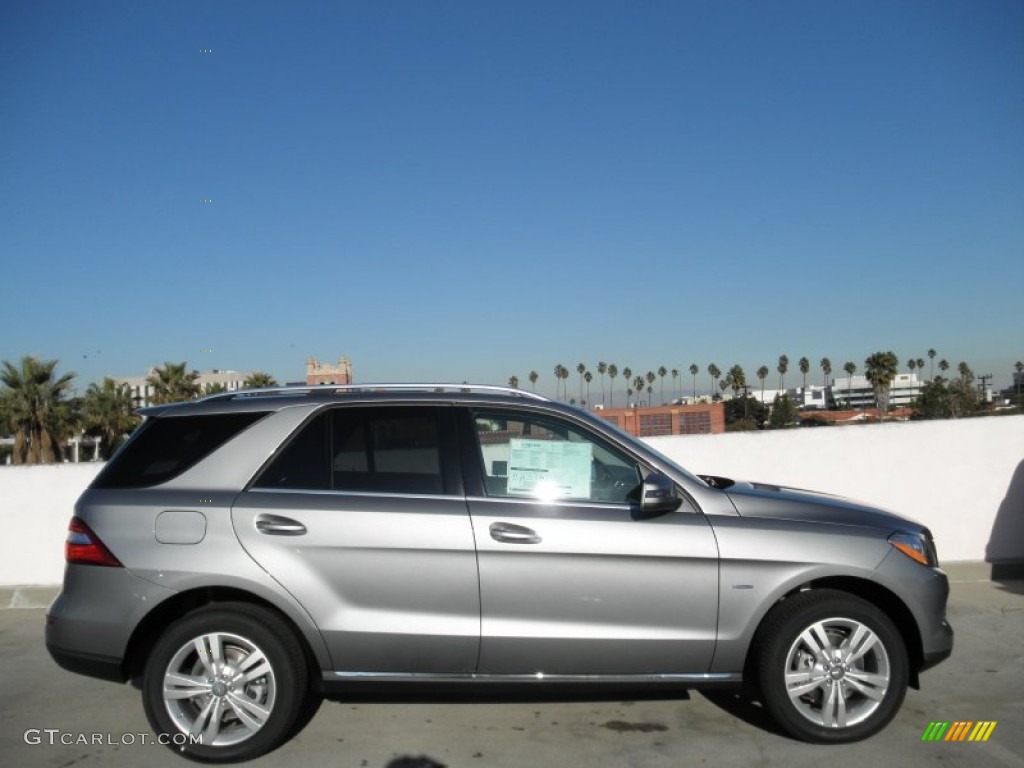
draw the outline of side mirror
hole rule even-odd
[[[642,513],[651,515],[668,513],[674,511],[682,505],[682,498],[677,494],[675,484],[669,477],[658,472],[653,472],[644,479],[642,484],[640,509]]]

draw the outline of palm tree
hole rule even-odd
[[[820,362],[820,366],[823,371],[824,377],[824,386],[828,388],[828,383],[829,377],[832,372],[832,367],[830,359],[828,357],[824,357]]]
[[[679,369],[672,369],[671,374],[673,381],[673,399],[677,398],[676,397],[677,387],[677,382],[679,378],[680,374]],[[681,397],[681,391],[680,394]]]
[[[810,364],[808,358],[804,357],[801,357],[798,362],[798,366],[803,376],[803,389],[806,390],[806,378],[810,368]]]
[[[657,371],[657,374],[660,379],[660,395],[662,400],[662,404],[666,403],[665,402],[664,397],[664,377],[667,375],[668,371],[665,366],[660,366]]]
[[[587,387],[586,392],[586,399],[583,404],[585,405],[591,401],[590,389],[590,385],[593,378],[593,374],[588,370],[584,374],[584,379],[586,383]]]
[[[915,358],[910,358],[907,363],[908,368],[912,375],[917,367],[917,362]]]
[[[656,379],[655,373],[651,371],[648,371],[645,377],[647,381],[649,393],[648,405],[651,406],[650,396],[650,392],[653,384]]]
[[[717,387],[718,379],[721,375],[721,370],[713,363],[709,365],[707,370],[712,379],[712,386],[711,390],[712,396],[712,400],[715,400],[718,396],[716,391]]]
[[[898,372],[898,359],[892,351],[872,353],[865,361],[865,376],[872,385],[875,392],[876,404],[880,413],[880,418],[884,418],[888,408],[890,387]]]
[[[250,374],[243,382],[243,387],[247,389],[254,389],[276,387],[278,382],[267,372],[257,371]]]
[[[580,400],[583,401],[583,378],[586,371],[586,366],[583,362],[579,362],[576,368],[578,375],[579,373],[580,395]]]
[[[738,396],[739,390],[746,388],[746,382],[745,373],[742,367],[738,364],[733,364],[728,373],[729,386],[734,390],[734,396]]]
[[[783,382],[784,378],[783,378],[788,369],[788,365],[789,361],[787,355],[781,355],[778,361],[777,370],[780,375],[780,380],[779,388],[780,390],[784,389]]]
[[[757,371],[757,376],[761,383],[761,402],[764,403],[764,391],[765,381],[771,370],[765,365],[761,365]]]
[[[1016,388],[1018,399],[1020,395],[1022,379],[1024,379],[1024,362],[1018,361],[1014,364],[1014,368],[1017,374],[1016,379]]]
[[[597,371],[601,378],[601,401],[603,406],[605,402],[604,391],[604,377],[608,370],[608,366],[606,362],[600,361],[597,366]]]
[[[966,384],[969,380],[973,379],[973,373],[972,371],[966,362],[961,361],[958,365],[958,370],[962,383]]]
[[[0,378],[3,388],[0,392],[0,412],[6,427],[13,434],[14,442],[12,460],[14,464],[53,463],[62,457],[61,439],[70,436],[73,419],[72,407],[67,398],[75,373],[67,373],[55,378],[54,373],[58,360],[41,360],[32,356],[23,356],[18,367],[3,360]]]
[[[950,366],[949,362],[945,359],[941,359],[939,363],[940,372],[944,373],[949,370]]]
[[[607,372],[610,378],[609,395],[609,406],[613,408],[614,396],[614,380],[618,374],[618,369],[616,364],[612,363],[607,366]]]
[[[513,389],[519,389],[519,380],[517,376],[514,375],[509,377],[508,382],[508,386]]]
[[[534,392],[536,392],[536,383],[539,377],[537,372],[535,370],[531,370],[530,374],[528,376],[532,386]]]
[[[927,352],[930,362],[930,370],[929,379],[934,379],[934,359],[937,353],[935,349],[931,348]]]
[[[93,382],[86,391],[83,402],[83,427],[86,434],[98,438],[100,443],[100,453],[103,458],[109,458],[126,436],[132,432],[139,422],[139,418],[133,414],[134,405],[128,384],[119,384],[109,377],[105,377],[100,386]]]
[[[226,393],[228,391],[226,385],[220,382],[208,382],[203,386],[202,394],[205,396],[216,394]]]
[[[923,379],[924,359],[919,357],[916,360],[917,367],[920,372]]]
[[[849,409],[852,397],[852,378],[857,369],[856,364],[851,361],[849,361],[844,364],[843,369],[848,375],[848,396],[846,406]]]
[[[689,367],[689,371],[693,379],[693,398],[696,402],[696,378],[699,371],[699,367],[696,363],[692,363]]]
[[[624,378],[624,382],[630,387],[632,386],[632,378],[633,372],[629,366],[623,368],[622,374]],[[627,396],[627,402],[626,407],[629,408],[629,401]],[[629,392],[628,395],[631,396],[632,392]]]
[[[638,374],[634,381],[634,388],[635,392],[638,396],[638,404],[642,407],[643,401],[643,395],[645,384],[644,376]]]
[[[196,381],[199,375],[194,371],[189,372],[185,362],[177,363],[165,362],[164,368],[155,367],[146,380],[147,384],[153,387],[154,394],[150,401],[155,404],[169,403],[195,398],[199,393],[199,386]]]

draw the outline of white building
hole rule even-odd
[[[870,408],[876,405],[874,388],[865,375],[856,375],[834,379],[832,385],[832,395],[838,408]],[[916,373],[900,373],[889,386],[889,408],[908,406],[920,395],[922,385]]]
[[[198,373],[196,381],[202,394],[209,385],[222,385],[226,391],[231,392],[243,389],[245,380],[252,376],[254,372],[243,372],[214,369],[211,371]],[[150,368],[145,376],[139,377],[132,377],[114,378],[115,384],[128,386],[134,402],[138,407],[145,407],[151,404],[151,399],[155,393],[153,387],[147,381],[148,377],[154,374],[156,368]]]

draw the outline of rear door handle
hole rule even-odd
[[[257,518],[255,523],[257,531],[264,534],[291,536],[304,535],[307,531],[306,527],[299,522],[290,518],[274,515],[262,515]]]
[[[496,522],[489,525],[489,531],[492,538],[497,541],[506,543],[525,544],[533,544],[540,543],[542,539],[536,532],[529,528],[514,524],[503,522]]]

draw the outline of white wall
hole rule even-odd
[[[19,585],[58,585],[63,580],[64,546],[68,523],[73,513],[75,501],[102,467],[102,463],[70,463],[50,466],[0,466],[0,546],[0,586]]]
[[[650,438],[649,443],[692,472],[794,486],[846,496],[892,510],[926,524],[934,533],[941,561],[1024,560],[1024,415],[970,419],[911,422],[679,437]]]
[[[813,428],[768,432],[653,438],[649,442],[691,471],[776,483],[840,494],[894,510],[927,524],[935,534],[942,561],[1024,560],[1024,415],[963,420]],[[31,467],[0,467],[0,586],[58,584],[63,578],[63,541],[75,501],[100,469],[100,463]]]

